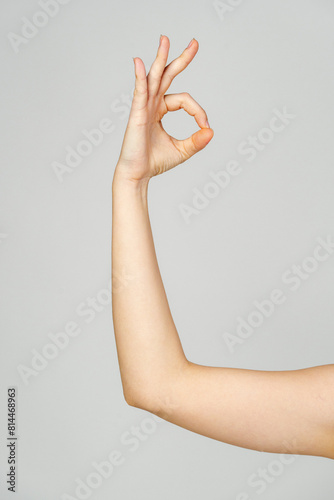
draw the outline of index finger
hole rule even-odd
[[[158,91],[158,95],[164,95],[170,86],[174,78],[187,67],[194,57],[198,51],[199,45],[197,40],[193,38],[186,49],[185,49],[181,55],[166,66],[162,76],[160,86]]]

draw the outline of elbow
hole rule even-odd
[[[124,393],[123,392],[124,399],[127,405],[134,407],[138,407],[138,405],[135,399],[132,397]]]
[[[142,402],[141,398],[139,398],[137,394],[136,395],[134,391],[125,390],[123,387],[123,396],[126,403],[128,405],[132,407],[141,408],[142,404]]]
[[[136,386],[125,388],[123,385],[123,396],[125,401],[127,405],[153,413],[155,413],[158,399],[157,391],[153,390],[152,386],[146,383],[143,389]]]
[[[123,397],[127,405],[139,408],[141,405],[142,399],[139,395],[138,390],[135,390],[133,386],[131,384],[123,382],[122,380],[123,396]]]
[[[126,403],[130,406],[147,411],[163,419],[168,420],[172,419],[182,406],[182,401],[188,391],[189,385],[189,369],[190,363],[186,360],[182,360],[182,362],[176,365],[170,370],[158,374],[153,376],[152,375],[143,377],[140,382],[136,379],[136,383],[123,385],[123,393]]]
[[[147,411],[165,420],[171,420],[182,406],[182,400],[187,392],[188,384],[187,370],[188,362],[183,364],[181,368],[158,377],[157,376],[153,382],[152,378],[145,384],[133,386],[127,390],[123,389],[124,399],[128,405],[137,408]]]
[[[136,408],[150,412],[156,414],[157,410],[157,404],[158,398],[152,396],[148,393],[144,394],[140,394],[132,392],[131,393],[127,392],[123,392],[124,399],[127,405]]]

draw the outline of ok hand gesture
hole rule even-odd
[[[175,76],[185,69],[193,59],[198,50],[198,42],[194,39],[179,57],[166,66],[170,44],[167,36],[161,36],[156,58],[153,63],[147,76],[143,61],[138,57],[134,58],[136,81],[131,110],[116,170],[124,177],[130,180],[137,181],[147,180],[170,169],[183,162],[205,147],[213,137],[213,130],[210,128],[205,110],[187,93],[171,94],[165,95]],[[182,108],[194,117],[200,129],[185,140],[179,140],[169,135],[164,129],[161,122],[164,115],[169,111],[175,111]]]

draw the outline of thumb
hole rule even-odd
[[[193,134],[188,138],[184,140],[177,140],[175,141],[178,148],[183,154],[186,160],[198,152],[206,147],[213,137],[214,133],[213,129],[209,128],[204,128],[199,130]]]

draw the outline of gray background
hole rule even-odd
[[[156,55],[160,33],[167,35],[171,43],[169,61],[178,56],[194,36],[199,42],[199,52],[188,68],[175,79],[168,93],[188,91],[206,110],[215,135],[208,147],[184,164],[150,182],[149,205],[156,250],[171,309],[187,358],[200,364],[270,370],[284,370],[333,363],[333,298],[334,254],[304,279],[296,292],[282,281],[283,274],[312,255],[318,237],[333,236],[333,106],[334,4],[329,0],[264,0],[224,1],[226,14],[211,1],[127,2],[72,0],[48,17],[35,14],[43,10],[38,1],[1,2],[1,41],[2,79],[1,106],[1,212],[0,216],[1,308],[0,497],[14,498],[6,492],[6,389],[14,384],[18,390],[18,500],[75,499],[76,478],[84,480],[95,471],[92,463],[105,461],[113,450],[121,452],[124,461],[86,497],[97,499],[166,499],[255,500],[333,499],[333,462],[323,458],[299,456],[282,470],[277,464],[280,456],[238,448],[192,433],[126,404],[123,399],[108,294],[111,270],[111,184],[127,121],[134,83],[133,56],[141,57],[148,71]],[[238,315],[244,318],[254,309],[253,301],[266,299],[276,287],[283,291],[287,300],[231,353],[222,334],[235,332]],[[208,191],[209,172],[223,170],[229,160],[238,160],[242,172],[186,222],[180,210],[182,203],[191,206],[195,188]],[[58,179],[53,162],[65,163],[66,147],[75,148],[85,137],[81,131],[95,129],[103,118],[109,118],[115,127],[78,165]],[[42,368],[24,380],[19,372],[20,364],[31,368],[34,348],[41,354],[52,334],[63,332],[67,322],[76,322],[81,331]],[[266,128],[276,107],[295,116],[250,162],[238,149],[241,143]],[[163,121],[167,131],[178,138],[185,138],[197,129],[195,121],[183,111],[169,114]],[[8,34],[22,35],[25,18],[45,25],[15,48]],[[277,473],[262,491],[247,482],[262,467]],[[89,298],[97,298],[99,311],[87,313]],[[135,426],[142,428],[140,437],[134,438]]]

